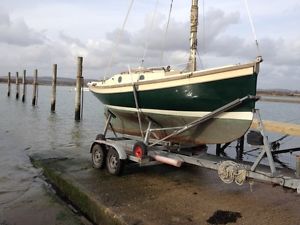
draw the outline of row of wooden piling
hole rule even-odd
[[[38,86],[37,76],[38,78],[38,71],[39,70],[35,69],[33,79],[33,84],[32,82],[33,87],[32,104],[34,106],[38,105],[37,104]],[[26,76],[26,70],[24,70],[23,75],[22,81],[23,87],[22,102],[25,102],[26,98],[26,87],[27,83]],[[16,87],[16,99],[19,99],[20,91],[19,74],[20,73],[16,72],[16,77],[15,81]],[[8,89],[7,96],[10,97],[11,95],[11,74],[9,71],[8,76]]]
[[[83,101],[82,94],[81,96],[83,85],[83,80],[82,71],[83,59],[82,57],[78,57],[77,62],[77,71],[76,84],[75,107],[75,120],[79,122],[82,118],[82,112],[83,106],[82,108]],[[53,114],[54,113],[56,109],[56,97],[57,75],[57,64],[53,64],[52,71],[52,86],[51,105],[50,110]],[[38,71],[39,70],[35,69],[34,73],[33,84],[32,82],[33,87],[32,104],[32,106],[36,106],[38,101]],[[23,71],[22,86],[23,84],[22,102],[24,103],[26,99],[26,87],[27,83],[26,76],[26,70]],[[16,87],[16,98],[18,101],[20,94],[19,72],[16,72],[16,77],[15,81]],[[11,95],[11,72],[9,72],[8,75],[8,89],[7,96],[10,97]]]

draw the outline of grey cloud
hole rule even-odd
[[[85,47],[85,46],[78,38],[74,38],[66,34],[62,31],[59,34],[59,38],[64,42],[67,44],[75,44],[80,47]]]
[[[160,64],[160,57],[163,45],[166,57],[166,63],[170,63],[170,58],[180,60],[187,61],[187,57],[183,58],[185,52],[189,52],[189,22],[178,22],[173,19],[170,22],[169,28],[164,44],[166,22],[166,18],[162,15],[158,15],[150,33],[151,19],[145,19],[144,27],[134,32],[130,33],[126,31],[118,50],[118,55],[121,60],[127,59],[132,62],[141,62],[144,52],[144,47],[148,46],[146,58],[145,60],[146,64],[151,66]],[[229,42],[236,44],[237,41],[242,43],[242,39],[229,36],[223,40],[221,37],[223,32],[227,30],[230,26],[239,22],[240,18],[238,13],[225,14],[223,11],[215,9],[211,9],[207,12],[205,34],[208,45],[206,50],[210,51],[222,56],[227,55],[232,53]],[[115,37],[119,34],[119,30],[116,30],[106,35],[108,40],[115,41]],[[179,56],[178,57],[178,52],[184,53]],[[202,31],[201,25],[199,30]],[[176,64],[181,62],[176,61]]]
[[[127,44],[125,45],[131,44],[132,36],[128,31],[124,30],[122,31],[121,29],[117,29],[111,32],[108,32],[106,35],[106,39],[111,41],[115,43],[116,44]]]
[[[4,43],[12,45],[23,46],[27,46],[37,44],[43,44],[45,40],[45,36],[43,34],[33,30],[28,27],[24,20],[21,19],[12,21],[8,14],[3,11],[0,10],[0,43]]]
[[[226,14],[221,10],[217,9],[210,9],[207,13],[205,20],[204,26],[205,28],[205,36],[207,40],[215,39],[217,37],[225,31],[232,25],[234,24],[238,24],[240,21],[240,14],[237,12]]]

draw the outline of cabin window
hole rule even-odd
[[[119,76],[118,79],[118,83],[121,83],[122,81],[122,76]]]
[[[145,76],[144,75],[140,75],[139,78],[139,80],[144,80],[145,78]]]

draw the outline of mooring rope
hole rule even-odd
[[[160,65],[163,65],[164,55],[164,54],[166,39],[169,27],[171,16],[173,5],[173,0],[171,0],[170,8],[169,9],[168,20],[166,26],[165,32],[162,44],[160,61]]]
[[[118,48],[120,40],[123,35],[125,28],[126,25],[129,17],[129,15],[132,9],[134,2],[134,0],[131,0],[128,10],[125,17],[124,21],[122,25],[121,31],[119,33],[117,37],[116,43],[113,50],[109,61],[108,66],[106,70],[104,80],[107,75],[107,73],[111,74],[111,69],[115,54]]]
[[[249,5],[247,0],[244,0],[245,5],[247,12],[249,20],[250,25],[252,30],[253,35],[257,50],[259,56],[261,56],[259,45],[255,29],[251,14],[249,9]]]

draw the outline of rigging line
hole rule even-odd
[[[114,58],[116,51],[118,48],[120,40],[123,35],[125,28],[126,25],[129,17],[129,15],[132,9],[134,2],[134,0],[131,0],[128,10],[123,23],[120,32],[118,34],[117,39],[112,52],[105,74],[106,77],[107,75],[108,70],[110,75],[111,73],[111,68]],[[105,81],[105,76],[104,79]]]
[[[202,23],[203,29],[202,27],[203,33],[202,31],[203,35],[202,33],[203,38],[202,36],[203,44],[203,52],[205,53],[206,50],[205,49],[206,42],[205,37],[205,31],[206,33],[205,27],[206,23],[205,16],[205,0],[203,0],[202,15],[202,19],[203,25]]]
[[[200,68],[204,69],[204,65],[203,61],[200,56],[198,50],[195,52],[197,52],[197,56],[196,54],[198,60],[200,64]]]
[[[203,0],[202,3],[202,46],[203,54],[205,51],[205,21],[206,23],[205,18],[205,0]],[[200,64],[200,68],[204,69],[205,67],[204,68],[204,63],[201,57],[200,56],[198,49],[196,51],[197,55],[196,55],[198,60]]]
[[[162,46],[161,50],[162,48],[160,59],[160,65],[163,65],[164,55],[165,46],[167,34],[168,32],[170,22],[171,14],[173,6],[173,0],[171,0],[170,8],[169,9],[168,20],[166,26],[166,28],[163,40]]]
[[[249,1],[245,0],[244,1],[246,8],[250,24],[252,31],[256,46],[257,50],[259,56],[261,56],[260,50],[257,37],[254,25],[250,11],[248,2]]]
[[[154,23],[155,17],[156,16],[159,2],[159,0],[157,0],[155,6],[152,16],[152,18],[150,26],[150,31],[149,29],[148,33],[144,46],[144,51],[141,63],[141,65],[142,67],[144,62],[148,49],[149,43],[149,39],[151,35],[151,31],[152,33]]]

